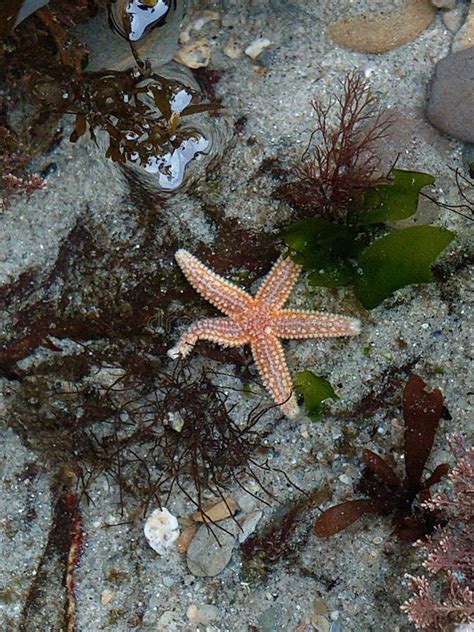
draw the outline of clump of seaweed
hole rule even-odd
[[[316,216],[329,220],[340,220],[346,217],[353,203],[360,198],[366,189],[388,181],[389,175],[383,173],[380,159],[377,153],[379,143],[388,136],[393,119],[386,113],[379,110],[377,97],[373,95],[367,82],[359,72],[353,71],[346,76],[342,83],[342,94],[336,95],[326,104],[315,98],[311,104],[315,117],[315,128],[311,135],[310,141],[300,163],[294,166],[291,171],[292,181],[279,187],[276,194],[296,208],[300,217]],[[334,123],[330,122],[334,115]]]
[[[424,503],[425,507],[432,511],[443,511],[447,516],[448,522],[446,526],[436,530],[434,534],[426,540],[418,541],[415,545],[428,554],[422,566],[433,576],[442,577],[444,586],[441,591],[441,597],[438,597],[432,581],[426,576],[409,576],[413,596],[404,603],[400,608],[419,629],[445,632],[457,624],[474,623],[474,454],[474,448],[466,448],[463,438],[458,434],[452,437],[450,442],[451,452],[458,461],[449,475],[451,486],[451,494],[440,493]]]
[[[49,79],[36,79],[32,87],[35,95],[43,102],[44,106],[55,109],[63,114],[75,115],[75,127],[69,140],[75,142],[88,131],[95,142],[98,130],[105,132],[109,138],[106,156],[118,163],[135,163],[142,167],[150,166],[150,161],[172,148],[177,149],[186,140],[200,137],[197,129],[182,126],[182,118],[219,107],[216,103],[201,103],[197,93],[177,82],[153,73],[149,64],[122,71],[110,70],[92,73],[83,73],[75,79],[53,85]]]
[[[185,365],[177,365],[173,372],[165,371],[161,362],[148,359],[136,348],[132,350],[116,346],[113,355],[110,347],[101,351],[102,345],[87,344],[81,352],[59,357],[57,364],[51,358],[35,366],[34,374],[23,375],[19,384],[9,386],[9,424],[16,429],[30,446],[46,454],[52,463],[65,463],[77,477],[79,489],[85,494],[95,478],[103,474],[118,486],[122,507],[126,496],[139,502],[145,511],[151,501],[160,504],[177,488],[202,512],[203,492],[207,490],[220,497],[232,482],[244,488],[243,479],[250,477],[264,488],[257,471],[269,467],[255,460],[256,455],[266,449],[262,441],[267,433],[259,424],[267,409],[256,408],[241,423],[234,419],[224,390],[215,384],[215,377],[206,371],[194,375]],[[112,362],[107,358],[120,355],[122,360]]]
[[[300,164],[292,169],[293,180],[276,189],[276,196],[284,199],[295,208],[298,221],[289,227],[283,237],[295,262],[302,265],[309,274],[310,285],[334,288],[352,286],[356,296],[366,309],[374,308],[395,291],[408,285],[433,281],[431,265],[454,237],[453,233],[438,226],[418,225],[395,229],[394,223],[411,217],[416,213],[420,195],[433,199],[421,190],[434,183],[435,178],[427,173],[391,168],[384,172],[378,151],[380,142],[389,136],[393,118],[379,110],[377,98],[372,95],[365,79],[358,72],[351,72],[344,79],[342,95],[336,95],[327,106],[315,99],[312,104],[316,120],[316,127]],[[457,173],[456,180],[462,198],[460,204],[443,204],[434,200],[439,206],[467,217],[464,212],[469,209],[469,201],[463,190],[465,183]],[[333,110],[336,105],[336,115],[332,124]]]
[[[366,469],[358,487],[360,492],[367,494],[368,498],[347,501],[325,510],[315,522],[314,531],[318,537],[327,537],[333,535],[344,529],[366,514],[392,515],[393,534],[402,541],[413,541],[432,533],[435,528],[447,520],[438,508],[424,504],[431,497],[430,488],[439,482],[447,473],[450,467],[444,463],[437,466],[428,478],[423,478],[423,472],[434,442],[435,436],[443,411],[443,398],[440,390],[427,391],[425,382],[417,375],[412,375],[406,384],[403,395],[403,413],[405,422],[404,447],[405,477],[401,478],[384,459],[369,449],[363,451],[363,459]]]

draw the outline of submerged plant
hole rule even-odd
[[[439,464],[429,477],[423,479],[423,472],[434,442],[436,432],[442,415],[443,399],[439,388],[431,392],[426,390],[424,381],[418,375],[412,375],[406,384],[403,395],[403,414],[405,422],[404,447],[405,477],[401,478],[384,459],[369,449],[363,450],[363,461],[366,468],[358,487],[360,492],[364,493],[369,497],[358,500],[350,500],[325,510],[316,521],[314,528],[317,537],[327,537],[333,535],[346,528],[365,514],[392,515],[393,533],[401,540],[412,541],[430,534],[435,527],[445,521],[445,517],[437,508],[421,504],[430,499],[430,488],[441,480],[447,473],[449,469],[447,464]]]
[[[447,517],[448,522],[446,526],[436,530],[434,534],[426,540],[417,542],[416,546],[428,554],[422,566],[433,576],[442,577],[444,586],[439,597],[432,579],[425,576],[409,576],[413,596],[400,607],[414,624],[420,629],[444,632],[451,629],[455,624],[474,623],[474,448],[467,449],[461,435],[454,435],[451,439],[451,451],[458,462],[449,474],[451,486],[451,494],[438,494],[423,504],[431,511],[443,511]]]
[[[299,216],[316,216],[329,220],[342,219],[349,213],[351,203],[360,198],[367,188],[387,181],[388,176],[383,174],[380,160],[377,154],[378,143],[388,136],[393,118],[378,109],[378,99],[371,92],[368,84],[359,72],[353,71],[346,76],[342,84],[342,95],[336,95],[327,105],[315,98],[311,103],[315,118],[315,128],[311,135],[310,142],[299,164],[293,167],[290,174],[292,181],[281,186],[276,193],[298,209]],[[334,123],[330,122],[334,115]]]
[[[388,135],[393,120],[378,111],[376,98],[372,96],[365,80],[358,73],[350,73],[345,79],[342,96],[336,97],[337,115],[333,126],[330,121],[334,101],[327,106],[316,100],[312,103],[316,116],[316,127],[301,164],[292,169],[295,180],[280,187],[275,194],[287,200],[302,219],[289,227],[283,237],[295,262],[303,265],[312,286],[341,287],[351,285],[364,308],[373,309],[394,291],[411,284],[433,281],[431,264],[455,236],[444,228],[429,226],[415,226],[398,230],[393,228],[393,222],[409,218],[415,214],[423,187],[434,183],[434,178],[428,174],[392,168],[386,175],[381,172],[381,161],[377,154],[377,144]]]
[[[191,115],[216,109],[219,105],[211,103],[201,103],[197,93],[179,82],[155,74],[146,63],[142,68],[137,67],[122,71],[110,70],[92,73],[84,73],[75,79],[69,79],[67,83],[53,85],[49,79],[44,80],[38,79],[34,84],[34,93],[45,105],[62,113],[75,115],[75,127],[69,140],[75,142],[88,131],[95,142],[100,131],[108,137],[106,155],[116,163],[136,165],[152,172],[161,169],[165,171],[171,167],[162,157],[177,149],[182,155],[205,150],[209,143],[195,127],[183,125],[182,119]]]

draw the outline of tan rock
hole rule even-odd
[[[375,53],[382,53],[395,48],[413,40],[431,24],[437,14],[437,10],[432,4],[430,0],[406,0],[401,11],[388,14],[383,13],[350,18],[342,18],[337,20],[329,26],[326,32],[327,36],[339,46],[360,52]]]

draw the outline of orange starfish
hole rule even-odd
[[[188,329],[173,348],[167,352],[171,358],[186,357],[199,339],[216,342],[229,348],[249,344],[263,383],[283,412],[289,417],[294,417],[298,412],[298,405],[292,391],[292,382],[279,338],[286,339],[345,336],[359,334],[361,325],[358,319],[331,314],[302,310],[282,309],[302,269],[300,265],[295,264],[290,257],[281,256],[274,265],[254,297],[219,276],[184,249],[179,249],[175,257],[184,274],[195,290],[227,316],[225,317],[199,320]]]

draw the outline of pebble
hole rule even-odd
[[[212,577],[218,574],[226,567],[230,560],[235,543],[235,533],[237,528],[233,520],[228,519],[222,522],[222,526],[230,533],[226,532],[216,526],[212,526],[212,530],[206,525],[202,525],[196,533],[187,550],[187,564],[191,573],[196,576]]]
[[[313,615],[311,618],[311,622],[313,627],[316,632],[329,632],[330,626],[329,620],[321,615]]]
[[[442,14],[442,19],[444,24],[448,30],[454,33],[458,31],[463,23],[465,18],[466,10],[466,5],[462,4],[458,4],[456,7],[451,10],[444,11]]]
[[[112,599],[115,593],[114,591],[109,589],[105,589],[101,594],[100,601],[102,605],[107,605]]]
[[[145,523],[144,528],[144,534],[150,546],[160,555],[165,555],[170,548],[179,536],[179,528],[177,518],[170,513],[166,508],[154,510]]]
[[[437,15],[436,9],[429,0],[407,0],[400,12],[387,13],[382,11],[378,14],[349,18],[341,18],[330,24],[326,32],[330,39],[341,47],[360,52],[375,53],[382,53],[395,48],[413,40],[430,25]]]
[[[464,24],[457,33],[451,49],[453,53],[454,52],[472,47],[474,46],[474,4],[471,3],[467,17]]]
[[[271,41],[267,38],[258,38],[253,41],[250,45],[245,48],[245,54],[254,60],[257,59],[260,54],[267,48],[271,45]]]
[[[213,621],[219,617],[219,611],[217,607],[213,605],[206,604],[199,606],[192,604],[188,608],[186,614],[189,621],[193,624],[209,625]]]
[[[438,62],[435,68],[427,110],[427,116],[431,123],[441,131],[458,139],[472,143],[474,142],[474,47],[451,54]]]
[[[432,4],[437,8],[449,9],[453,9],[454,8],[456,4],[456,0],[431,0]]]

